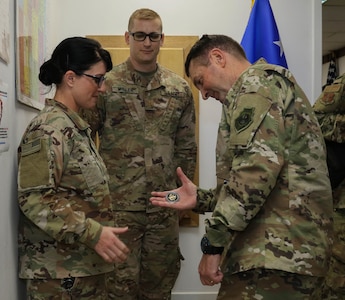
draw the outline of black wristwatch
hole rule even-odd
[[[204,236],[201,241],[201,250],[203,253],[204,254],[214,255],[218,254],[222,254],[224,247],[216,247],[211,245],[207,237],[205,236]]]

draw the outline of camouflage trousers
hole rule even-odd
[[[100,300],[108,300],[107,282],[107,278],[109,273],[83,277],[72,277],[61,279],[32,279],[26,280],[27,300],[81,300],[85,299]]]
[[[339,190],[338,188],[334,194],[334,200],[336,204],[336,208],[334,211],[333,219],[334,233],[334,241],[332,247],[332,251],[327,273],[323,282],[322,285],[319,286],[318,291],[320,299],[326,300],[345,299],[345,209],[343,208],[345,203],[345,182],[343,182]]]
[[[330,300],[345,299],[345,263],[339,260],[337,257],[333,256],[330,260],[330,264],[328,272],[323,282],[317,289],[317,294],[319,299],[326,300]]]
[[[321,283],[322,278],[297,274],[277,270],[255,269],[234,274],[225,274],[220,287],[217,300],[301,300],[323,300],[323,299],[312,296],[317,285]]]
[[[120,238],[130,249],[130,253],[125,263],[115,265],[114,277],[110,279],[109,285],[110,291],[110,295],[109,299],[136,300],[155,300],[167,300],[171,299],[171,291],[179,274],[181,254],[178,245],[179,228],[178,221],[178,215],[175,211],[169,210],[163,210],[155,213],[121,211],[115,212],[115,218],[116,226],[128,226],[129,230],[125,234],[121,234]]]

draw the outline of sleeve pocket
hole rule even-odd
[[[21,154],[19,166],[19,172],[18,185],[19,189],[24,189],[41,186],[45,187],[47,186],[51,186],[50,178],[49,165],[49,157],[47,141],[43,139],[37,139],[21,145]]]

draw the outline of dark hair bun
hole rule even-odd
[[[39,79],[44,85],[49,86],[53,84],[59,84],[61,81],[63,74],[63,73],[59,68],[58,66],[53,63],[51,59],[45,62],[44,62],[40,68]]]

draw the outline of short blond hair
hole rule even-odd
[[[153,20],[157,19],[159,20],[161,25],[160,28],[161,32],[163,30],[162,21],[159,15],[159,14],[152,10],[147,8],[142,8],[133,12],[129,19],[128,26],[128,30],[129,32],[134,25],[134,21],[135,19],[142,20]]]

